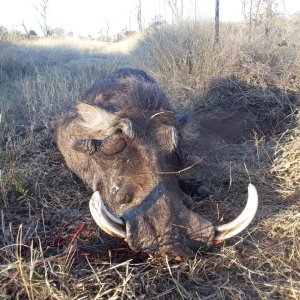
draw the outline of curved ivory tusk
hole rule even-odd
[[[95,191],[89,203],[89,205],[90,211],[92,215],[93,218],[97,224],[102,230],[111,235],[116,237],[125,238],[126,236],[125,224],[123,220],[119,218],[116,217],[108,211],[103,202],[100,194],[99,191]]]
[[[215,241],[216,240],[224,240],[234,236],[239,233],[243,230],[250,224],[254,217],[256,213],[258,205],[258,196],[257,191],[254,185],[250,184],[248,186],[248,198],[246,206],[243,211],[237,218],[230,222],[226,224],[218,226],[215,227],[216,233]]]

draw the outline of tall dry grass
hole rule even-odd
[[[207,22],[182,24],[146,33],[127,44],[109,45],[95,41],[42,39],[32,40],[4,37],[0,43],[0,198],[1,220],[0,249],[0,298],[7,299],[262,299],[300,299],[300,246],[299,227],[300,223],[299,188],[300,184],[299,79],[300,73],[299,34],[295,24],[279,19],[268,38],[264,36],[263,28],[257,28],[250,33],[244,24],[222,24],[221,29],[221,42],[214,45],[212,24]],[[197,176],[215,191],[213,196],[201,202],[195,202],[194,211],[211,213],[215,220],[236,215],[244,205],[242,198],[246,184],[250,179],[259,188],[260,204],[257,218],[247,231],[219,248],[209,252],[199,252],[193,260],[174,263],[165,258],[149,257],[133,253],[120,241],[109,237],[97,229],[91,219],[87,206],[90,192],[66,167],[52,140],[53,123],[60,114],[67,114],[81,95],[94,81],[105,77],[119,66],[135,66],[145,69],[158,81],[178,109],[188,111],[195,119],[228,111],[242,111],[246,117],[245,122],[251,122],[255,130],[238,143],[226,145],[205,159],[205,163]],[[191,140],[196,155],[201,155],[201,140]],[[286,45],[280,46],[281,41],[286,41]]]

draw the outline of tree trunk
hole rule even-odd
[[[270,33],[271,26],[273,15],[273,10],[272,3],[273,5],[273,0],[268,0],[266,9],[266,13],[265,30],[265,36],[268,37]]]
[[[138,27],[140,32],[142,29],[142,11],[141,0],[139,0],[138,9],[138,13],[137,11],[138,17],[137,15],[138,21]]]
[[[219,0],[216,0],[215,5],[215,43],[217,44],[219,41],[219,24],[220,26],[219,19]]]

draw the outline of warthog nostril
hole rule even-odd
[[[123,204],[130,203],[132,201],[133,197],[133,193],[127,189],[121,189],[123,190],[119,190],[116,195],[116,199],[117,203]]]

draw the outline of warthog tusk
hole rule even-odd
[[[103,202],[100,194],[99,191],[96,191],[90,200],[89,205],[90,211],[94,220],[101,229],[110,235],[117,237],[124,238],[126,237],[125,222],[121,219],[116,217],[108,211]]]
[[[258,196],[257,191],[254,185],[250,184],[248,186],[248,198],[246,206],[243,211],[237,218],[230,222],[226,224],[218,226],[215,227],[216,233],[215,241],[219,241],[227,239],[234,236],[239,233],[243,230],[250,224],[254,217],[256,213],[258,205]]]

